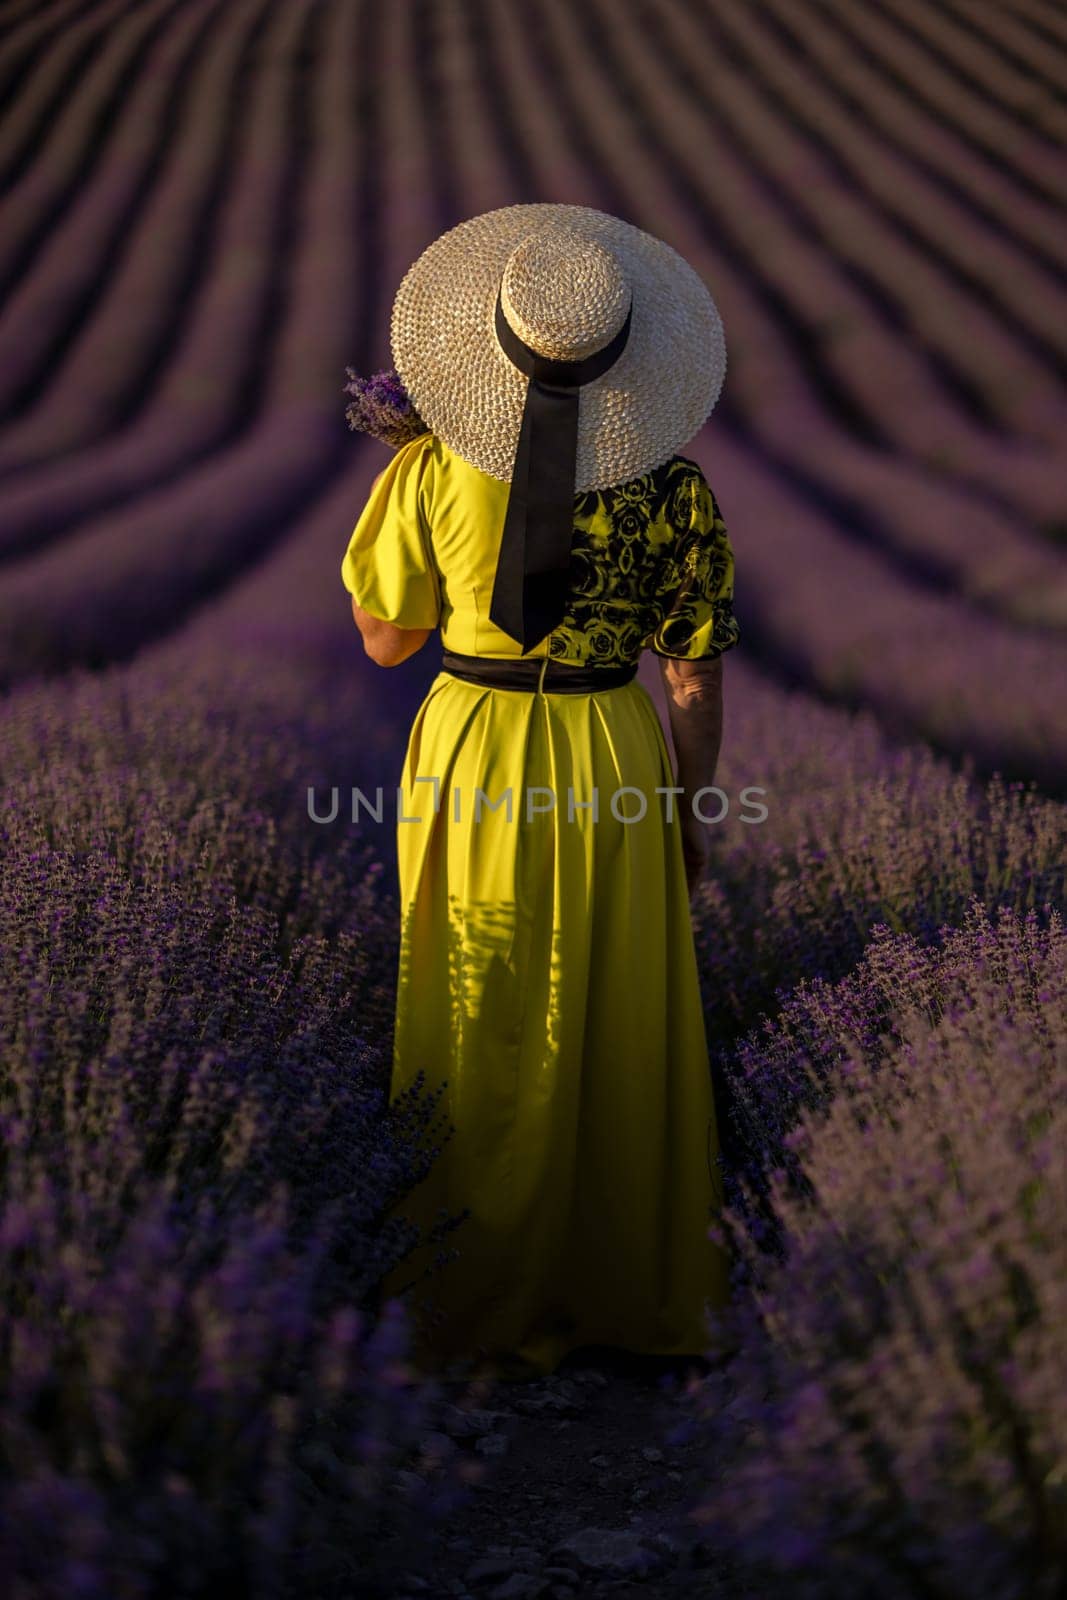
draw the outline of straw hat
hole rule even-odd
[[[474,217],[441,235],[414,261],[399,286],[390,320],[393,363],[419,415],[455,454],[493,477],[511,482],[530,379],[503,349],[496,327],[500,311],[515,338],[547,360],[580,363],[620,336],[625,342],[607,372],[580,387],[574,492],[610,487],[658,467],[684,446],[703,425],[719,397],[726,370],[725,336],[714,299],[697,273],[672,247],[634,225],[592,208],[555,202],[512,205]]]

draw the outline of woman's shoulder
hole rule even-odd
[[[431,454],[437,441],[436,436],[429,429],[423,429],[399,445],[395,452],[395,456],[397,460],[413,461]]]
[[[702,469],[696,461],[677,453],[633,476],[588,493],[599,495],[609,502],[617,500],[628,502],[636,498],[647,499],[650,491],[659,495],[676,493],[680,488],[703,479]]]
[[[409,492],[416,492],[424,498],[431,494],[437,466],[436,435],[425,429],[401,444],[395,451],[393,461],[393,470],[400,481],[408,486]]]
[[[680,453],[675,453],[653,468],[644,478],[651,480],[660,495],[667,497],[680,505],[687,496],[691,498],[706,482],[702,468],[696,460]]]
[[[478,470],[448,446],[442,437],[435,432],[428,430],[415,437],[406,448],[421,454],[425,466],[438,475],[448,475],[457,481],[468,475],[477,474]]]
[[[489,474],[448,445],[439,435],[433,435],[432,443],[427,446],[432,463],[432,474],[435,482],[447,490],[447,503],[456,508],[475,509],[479,512],[496,510],[502,500],[506,501],[510,487],[510,481]]]
[[[668,461],[661,470],[675,477],[688,477],[704,481],[704,474],[703,469],[699,462],[680,453],[676,453]]]

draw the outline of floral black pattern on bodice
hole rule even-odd
[[[734,556],[717,502],[697,462],[676,454],[666,463],[623,484],[577,494],[570,571],[570,596],[564,618],[549,637],[548,655],[573,661],[626,662],[635,659],[644,647],[675,658],[712,658],[737,644],[740,632],[733,611]]]

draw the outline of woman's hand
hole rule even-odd
[[[684,809],[680,816],[682,832],[682,849],[688,890],[691,898],[706,869],[711,853],[709,825]]]
[[[690,798],[702,788],[713,786],[722,733],[723,705],[723,671],[721,655],[713,659],[679,660],[660,658],[671,730],[677,756],[677,783],[685,792],[680,804],[683,857],[690,896],[703,875],[711,853],[710,825],[693,812]]]

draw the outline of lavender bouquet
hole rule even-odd
[[[396,450],[413,438],[427,431],[427,425],[417,412],[397,372],[391,369],[375,373],[368,378],[360,377],[351,366],[345,366],[349,381],[344,390],[352,399],[345,412],[351,430],[365,432]]]

